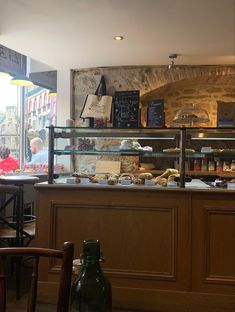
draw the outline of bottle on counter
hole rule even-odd
[[[231,171],[235,171],[235,160],[232,160],[231,165],[230,167]]]
[[[208,165],[207,158],[203,158],[201,164],[201,171],[207,171],[208,169]]]
[[[112,312],[112,297],[111,286],[108,280],[104,274],[102,269],[100,265],[100,244],[98,240],[85,240],[83,243],[83,259],[82,268],[80,273],[77,279],[72,286],[71,293],[71,312]]]
[[[222,160],[217,160],[216,163],[216,171],[221,173],[223,170],[223,164]]]
[[[194,171],[201,171],[201,163],[200,159],[195,159],[194,162]]]
[[[209,160],[208,163],[208,171],[215,171],[215,161],[213,160]]]
[[[223,161],[223,171],[226,172],[230,171],[230,165],[228,161]]]

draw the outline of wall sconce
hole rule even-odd
[[[15,76],[15,77],[11,79],[10,83],[17,86],[25,87],[29,87],[34,85],[32,81],[27,77],[23,75],[18,75],[20,76]]]
[[[170,54],[169,57],[171,59],[171,63],[168,65],[168,69],[171,70],[173,67],[174,69],[175,63],[175,61],[178,55],[179,54],[174,53],[172,54]]]

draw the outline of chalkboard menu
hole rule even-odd
[[[164,127],[164,100],[162,99],[157,99],[155,100],[150,100],[146,103],[148,104],[147,111],[147,127]]]
[[[114,100],[113,119],[113,127],[116,128],[138,128],[139,126],[139,90],[135,90],[131,91],[119,91],[115,92]]]

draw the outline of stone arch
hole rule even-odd
[[[173,119],[177,111],[184,107],[189,107],[193,104],[200,108],[206,109],[210,118],[210,122],[206,124],[200,124],[200,126],[216,126],[217,122],[217,101],[231,102],[235,102],[235,75],[217,75],[213,76],[200,76],[192,78],[179,80],[174,82],[168,83],[141,96],[142,110],[142,122],[145,126],[146,107],[149,100],[163,98],[165,106],[165,121],[167,126],[173,126]]]
[[[235,66],[231,65],[232,66],[176,66],[173,70],[169,70],[167,66],[128,66],[108,67],[92,68],[76,70],[73,71],[73,87],[74,92],[73,96],[74,104],[74,117],[79,125],[79,118],[81,110],[87,94],[94,93],[100,80],[101,75],[105,76],[108,95],[114,95],[115,91],[126,90],[140,90],[141,99],[151,92],[164,86],[178,82],[197,78],[203,82],[204,79],[211,82],[211,86],[218,76],[218,81],[230,82],[234,81],[235,73]]]

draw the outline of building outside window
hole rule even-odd
[[[49,90],[41,87],[35,86],[26,88],[18,87],[10,84],[10,77],[0,77],[0,147],[7,147],[10,151],[10,156],[19,161],[19,171],[38,172],[47,171],[47,164],[44,163],[44,166],[36,165],[30,165],[32,158],[32,154],[30,150],[30,141],[34,138],[40,138],[43,143],[43,149],[46,153],[48,149],[48,130],[45,128],[51,124],[56,124],[56,97],[48,97]],[[25,142],[25,150],[22,156],[20,154],[20,142]],[[21,131],[20,123],[23,119],[24,123],[23,131]],[[20,96],[20,92],[24,92],[24,96]],[[23,109],[19,108],[23,105]]]

